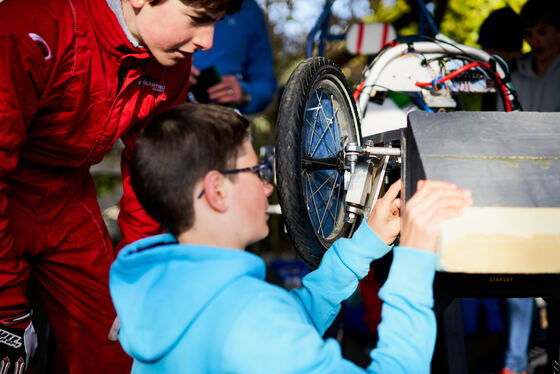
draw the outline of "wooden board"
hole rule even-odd
[[[406,200],[416,191],[416,182],[420,179],[447,180],[472,191],[475,207],[467,209],[464,216],[446,224],[443,229],[438,256],[438,271],[460,273],[507,274],[560,274],[560,113],[528,113],[470,112],[438,113],[414,112],[409,115],[408,126],[402,139],[404,156],[403,171]]]

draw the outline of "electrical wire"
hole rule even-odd
[[[441,89],[440,85],[445,82],[453,78],[470,69],[478,67],[482,68],[486,72],[490,71],[493,77],[496,81],[502,93],[502,97],[504,98],[504,105],[507,112],[513,111],[512,101],[509,97],[513,91],[503,82],[502,78],[498,76],[498,74],[492,71],[489,62],[473,61],[459,68],[448,74],[439,76],[430,82],[416,82],[415,85],[419,87],[433,87],[435,91]]]
[[[472,68],[480,66],[485,63],[477,62],[471,62],[463,66],[444,76],[440,76],[436,78],[430,82],[416,82],[415,85],[419,87],[426,87],[431,86],[438,90],[439,88],[438,86],[444,82],[454,78],[464,72]],[[489,68],[489,63],[488,66]]]
[[[446,45],[453,47],[460,52],[460,54],[439,56],[432,59],[427,59],[424,54],[414,49],[410,49],[402,53],[400,57],[410,54],[418,55],[423,57],[423,63],[435,73],[429,62],[434,61],[439,61],[441,70],[445,73],[439,76],[430,82],[416,82],[416,86],[424,88],[432,86],[436,91],[444,87],[451,93],[458,93],[452,90],[446,82],[456,77],[469,69],[480,68],[485,75],[494,81],[499,89],[503,100],[506,111],[520,110],[515,90],[492,68],[489,62],[480,61],[475,59],[458,46],[445,41],[426,36],[422,36],[415,40],[422,39],[434,42],[441,46]],[[446,60],[463,60],[468,63],[450,73],[448,71]],[[358,85],[358,86],[352,95],[357,102],[365,87],[365,80]],[[407,40],[407,36],[395,40],[382,48],[382,51],[403,42],[411,43]],[[503,68],[506,73],[506,79],[509,75],[509,70],[502,59],[495,59]],[[471,84],[465,81],[465,85],[460,84],[459,90],[465,89],[470,90]],[[368,87],[378,87],[383,88],[390,92],[396,92],[403,93],[373,84]],[[374,64],[381,54],[380,52],[370,66]],[[412,97],[411,95],[406,95]]]

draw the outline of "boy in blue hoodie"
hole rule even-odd
[[[259,162],[247,136],[248,121],[227,107],[184,104],[157,116],[138,140],[131,170],[132,185],[142,205],[169,233],[140,240],[124,248],[113,265],[110,274],[110,290],[121,322],[119,338],[124,350],[134,358],[133,373],[392,373],[429,373],[436,332],[432,288],[436,259],[434,254],[442,220],[459,215],[464,207],[472,203],[469,193],[445,182],[421,181],[417,192],[407,203],[401,228],[399,191],[400,183],[394,184],[377,204],[371,216],[360,226],[351,239],[339,239],[325,254],[319,267],[304,278],[302,288],[290,292],[265,282],[265,262],[244,248],[268,235],[267,199],[272,191],[270,165]],[[371,353],[372,362],[365,370],[342,358],[340,347],[334,339],[323,340],[322,336],[339,311],[341,302],[350,296],[367,273],[371,262],[388,252],[400,230],[402,246],[394,248],[394,260],[389,276],[380,293],[384,303],[377,347]]]

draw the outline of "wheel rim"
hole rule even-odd
[[[348,103],[348,97],[343,96],[342,83],[332,76],[327,79],[318,82],[313,88],[305,107],[301,143],[302,169],[302,182],[303,194],[310,220],[317,236],[322,243],[328,245],[343,234],[344,226],[344,208],[345,192],[343,161],[343,151],[348,142],[357,142],[354,120],[351,116],[352,108]]]

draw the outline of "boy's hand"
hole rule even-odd
[[[400,245],[419,249],[434,253],[436,252],[442,224],[445,220],[457,217],[461,215],[464,208],[473,204],[470,191],[460,189],[455,185],[447,182],[437,181],[424,181],[420,180],[418,184],[417,192],[406,202],[401,232]]]
[[[113,342],[119,341],[118,340],[118,335],[120,327],[120,320],[118,316],[115,317],[117,318],[115,318],[108,334],[108,339]]]
[[[193,65],[191,65],[191,70],[189,82],[190,86],[195,85],[197,82],[197,78],[200,74],[200,70],[198,69]]]
[[[21,374],[25,373],[28,367],[30,359],[33,357],[37,347],[37,335],[31,322],[30,321],[26,328],[18,328],[4,325],[0,323],[0,373],[5,374]]]
[[[378,199],[373,208],[372,213],[368,218],[367,223],[374,232],[388,245],[392,244],[395,240],[400,230],[400,212],[401,200],[397,196],[401,189],[401,182],[400,179],[393,183],[382,198]]]
[[[232,104],[241,105],[243,97],[243,91],[239,82],[235,75],[228,75],[226,76],[222,76],[222,81],[219,83],[210,87],[207,92],[210,100],[217,103],[222,104]]]

